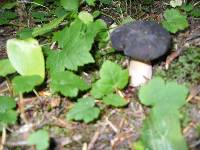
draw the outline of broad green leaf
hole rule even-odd
[[[1,76],[5,77],[6,75],[11,74],[17,71],[13,68],[13,67],[8,59],[4,59],[0,60],[0,76]]]
[[[17,32],[17,36],[18,35],[20,39],[24,39],[31,38],[32,37],[33,29],[27,28],[23,28],[23,29]]]
[[[0,113],[4,113],[8,110],[14,108],[16,105],[16,103],[14,99],[10,97],[6,96],[0,96]]]
[[[55,33],[53,39],[58,42],[59,45],[61,49],[61,51],[53,51],[49,56],[47,59],[47,68],[49,68],[51,73],[52,72],[56,72],[63,71],[65,70],[65,68],[72,70],[77,70],[79,66],[82,66],[86,64],[94,62],[94,60],[92,56],[89,52],[91,48],[97,33],[101,31],[102,29],[106,29],[106,25],[101,20],[97,20],[86,25],[80,20],[78,19],[71,23],[70,27],[66,27],[61,31]]]
[[[32,133],[28,138],[28,144],[33,145],[37,146],[36,147],[36,150],[46,150],[49,146],[49,135],[47,131],[45,130],[39,130],[37,131]]]
[[[110,94],[104,97],[103,98],[103,102],[107,105],[111,105],[117,107],[121,107],[127,105],[127,101],[125,99],[118,95],[114,94]]]
[[[164,115],[162,118],[151,115],[150,117],[145,120],[144,125],[141,136],[142,138],[142,140],[145,146],[145,148],[155,150],[188,150],[185,140],[182,134],[178,117],[173,114],[166,114],[168,115]]]
[[[194,17],[198,17],[199,19],[200,15],[200,8],[196,7],[198,8],[194,8],[190,13],[190,15],[192,15]]]
[[[152,111],[151,109],[150,115],[145,121],[144,126],[142,132],[142,141],[145,146],[145,148],[155,150],[159,149],[160,150],[187,150],[186,143],[182,135],[179,120],[179,113],[178,109],[183,106],[186,102],[186,98],[188,90],[185,86],[179,85],[175,82],[166,82],[160,78],[155,78],[150,80],[147,84],[140,88],[139,93],[139,98],[143,104],[152,106]]]
[[[17,5],[17,2],[7,2],[0,8],[3,9],[11,9]]]
[[[31,38],[29,39],[24,40],[14,39],[9,39],[7,42],[7,49],[8,57],[12,65],[17,71],[19,74],[24,75],[38,75],[42,78],[41,83],[44,79],[45,75],[44,59],[43,55],[42,50],[37,40]]]
[[[57,27],[61,22],[65,19],[66,15],[62,15],[64,16],[55,19],[46,24],[45,24],[41,27],[37,27],[33,29],[32,36],[34,37],[45,34],[46,33]]]
[[[16,122],[17,118],[17,112],[12,109],[15,107],[16,107],[16,103],[14,99],[10,97],[6,96],[0,96],[0,122],[1,126],[3,124],[12,124]]]
[[[93,22],[93,16],[89,13],[85,11],[81,11],[78,16],[81,21],[86,24]]]
[[[79,6],[80,0],[60,0],[61,6],[63,6],[66,10],[71,11],[77,11]]]
[[[163,27],[167,29],[169,31],[173,33],[175,33],[180,30],[183,30],[188,27],[188,25],[187,16],[183,15],[178,11],[180,10],[174,9],[168,9],[164,12],[164,16],[165,20],[162,23]]]
[[[100,112],[99,108],[95,107],[95,100],[93,98],[89,97],[85,98],[82,98],[78,100],[78,101],[67,114],[67,116],[66,116],[68,120],[82,120],[86,123],[88,123],[94,120],[94,119],[98,118],[98,117],[100,113]]]
[[[79,90],[84,91],[82,90],[87,90],[89,87],[87,83],[82,79],[80,77],[69,71],[64,71],[62,72],[56,72],[52,74],[51,85],[52,90],[55,92],[59,92],[65,96],[73,97],[77,96]]]
[[[103,97],[103,96],[111,93],[118,89],[122,89],[127,85],[128,81],[128,71],[126,70],[122,70],[120,66],[119,65],[114,63],[110,61],[105,61],[107,62],[104,62],[100,70],[100,78],[95,84],[94,82],[91,92],[94,97],[99,98]]]
[[[164,110],[173,109],[178,109],[183,106],[186,102],[186,98],[187,96],[188,90],[185,86],[181,85],[179,85],[175,82],[169,82],[165,83],[163,79],[159,78],[155,78],[151,80],[150,79],[149,83],[144,86],[140,88],[139,94],[139,98],[143,104],[148,105],[152,105],[150,106],[165,108]]]
[[[9,11],[4,11],[0,13],[0,25],[7,24],[11,21],[9,20],[11,20],[17,17],[16,13]]]
[[[181,9],[187,12],[189,12],[193,10],[194,8],[194,6],[190,3],[186,4],[185,2],[181,7]]]
[[[93,6],[95,5],[95,1],[97,0],[86,0],[87,4]]]
[[[41,78],[41,77],[37,75],[34,75],[30,76],[16,76],[12,81],[13,88],[16,93],[23,93],[32,91],[34,88],[36,86],[40,84],[42,79]]]

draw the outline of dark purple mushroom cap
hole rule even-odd
[[[168,31],[167,31],[161,26],[155,22],[151,21],[137,21],[135,22],[123,25],[120,27],[114,30],[111,34],[111,40],[113,48],[114,48],[119,51],[124,51],[125,55],[137,60],[146,61],[148,61],[153,60],[158,58],[166,53],[171,44],[171,37]]]

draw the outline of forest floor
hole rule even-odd
[[[46,81],[45,85],[38,90],[38,97],[34,93],[24,94],[25,114],[28,119],[28,124],[20,120],[14,125],[8,127],[6,142],[4,149],[33,149],[25,145],[28,134],[26,131],[30,129],[33,130],[44,128],[48,131],[51,138],[50,141],[50,149],[55,150],[59,150],[63,149],[70,150],[120,150],[124,150],[133,149],[133,143],[139,139],[140,135],[140,130],[147,115],[148,115],[149,109],[140,103],[138,97],[138,88],[128,87],[121,91],[129,98],[130,102],[125,108],[118,108],[108,107],[104,108],[99,119],[88,124],[81,122],[65,121],[65,114],[67,110],[74,103],[66,97],[56,95],[52,95]],[[173,46],[169,54],[180,50],[182,52],[169,65],[169,69],[165,71],[165,64],[166,56],[160,60],[155,62],[154,67],[154,74],[161,75],[168,80],[175,80],[180,83],[186,83],[189,88],[189,101],[181,110],[183,115],[181,122],[182,132],[189,146],[190,150],[200,150],[200,64],[196,64],[196,70],[190,70],[190,66],[186,67],[190,72],[185,73],[182,67],[179,66],[180,62],[180,58],[190,57],[190,56],[184,46],[193,47],[200,47],[200,38],[198,38],[188,42],[187,39],[198,33],[200,34],[200,18],[189,17],[189,28],[185,30],[172,35],[173,37]],[[142,5],[139,0],[127,1],[116,1],[111,5],[99,5],[94,8],[90,8],[89,6],[84,6],[80,9],[89,11],[98,10],[108,17],[112,18],[115,23],[118,24],[123,20],[132,18],[136,20],[154,20],[161,23],[163,12],[168,6],[168,1],[155,1],[150,5]],[[16,37],[16,32],[22,28],[20,25],[16,25],[14,19],[12,24],[0,26],[0,58],[2,59],[7,57],[6,50],[6,40]],[[117,56],[121,54],[109,53],[96,60],[101,65],[104,60],[109,59],[111,60],[118,59],[117,62],[123,66],[126,66],[127,58]],[[8,88],[9,80],[13,78],[13,74],[6,78],[0,78],[0,95],[9,95],[11,89]],[[27,18],[22,17],[32,13],[26,8],[15,8],[12,10],[17,11],[22,10],[26,11],[26,15],[21,15],[21,19],[25,22]],[[88,70],[86,78],[91,79],[98,67],[90,73]],[[200,59],[200,49],[198,49],[197,54]],[[198,76],[193,78],[194,74]],[[39,41],[43,41],[42,37]],[[97,67],[94,65],[90,67]]]

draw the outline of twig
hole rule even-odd
[[[6,141],[6,130],[5,125],[2,130],[2,138],[1,139],[0,150],[3,150],[4,149],[4,145]]]
[[[107,117],[106,118],[106,122],[112,129],[115,133],[118,133],[119,132],[118,128],[114,125],[113,126],[112,122],[109,121]]]
[[[22,93],[20,93],[20,103],[19,108],[21,115],[22,120],[27,124],[28,124],[28,122],[27,118],[25,114],[24,101]]]

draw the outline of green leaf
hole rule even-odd
[[[7,2],[0,8],[3,9],[11,9],[17,5],[17,2]]]
[[[188,26],[187,16],[183,15],[178,11],[180,10],[174,9],[168,9],[164,12],[164,17],[165,19],[162,23],[163,27],[167,29],[169,31],[173,33],[176,33],[177,31],[186,29]]]
[[[78,16],[81,21],[86,24],[93,22],[93,16],[89,13],[85,11],[81,11]]]
[[[0,124],[14,124],[16,122],[17,118],[17,112],[13,110],[12,110],[15,106],[16,108],[16,103],[14,99],[10,97],[6,96],[0,96]]]
[[[191,3],[187,4],[185,3],[181,6],[181,10],[182,9],[187,12],[189,12],[193,10],[194,8],[192,4]]]
[[[144,126],[142,132],[142,141],[146,148],[154,150],[160,149],[158,150],[187,150],[186,142],[185,142],[184,138],[181,133],[179,118],[179,114],[178,109],[183,106],[186,102],[187,92],[188,94],[188,90],[184,85],[179,85],[175,82],[166,82],[160,78],[155,78],[150,80],[147,84],[140,88],[139,93],[139,98],[143,104],[152,106],[152,111],[151,109],[150,115],[145,121]]]
[[[32,36],[34,37],[45,34],[46,33],[57,27],[65,18],[67,14],[65,14],[65,15],[55,19],[46,24],[45,24],[41,27],[37,27],[33,29]]]
[[[24,39],[31,38],[32,37],[33,29],[27,28],[23,28],[23,29],[17,32],[17,36],[18,35],[20,39]]]
[[[156,107],[161,107],[166,109],[164,110],[171,109],[178,109],[183,106],[186,102],[185,100],[187,96],[188,90],[185,86],[181,85],[179,85],[175,82],[167,82],[166,84],[162,78],[155,78],[151,80],[150,79],[149,83],[144,86],[140,88],[139,94],[139,98],[143,104],[148,105],[150,105]]]
[[[0,60],[0,76],[1,76],[5,77],[6,75],[11,74],[17,71],[13,68],[13,67],[8,59],[4,59]]]
[[[104,97],[103,98],[103,102],[107,105],[111,105],[117,107],[121,107],[127,105],[127,101],[125,99],[118,95],[114,94],[110,94]]]
[[[95,1],[97,0],[86,0],[86,1],[88,5],[95,6]]]
[[[46,150],[49,146],[49,136],[47,131],[45,130],[39,130],[37,131],[32,133],[28,138],[28,144],[33,145],[37,146],[36,147],[36,150]]]
[[[5,12],[1,12],[0,15],[0,25],[7,24],[11,21],[9,20],[11,20],[17,17],[16,13],[9,11],[3,11]]]
[[[66,10],[71,11],[77,11],[79,6],[80,0],[60,0],[61,6],[63,6]]]
[[[200,17],[200,8],[194,8],[190,13],[191,16],[196,17]]]
[[[24,40],[14,39],[9,39],[7,42],[7,49],[8,57],[12,65],[17,71],[19,74],[24,75],[38,75],[42,78],[41,83],[44,79],[45,75],[44,59],[43,55],[42,50],[37,40],[31,38],[29,39]]]
[[[6,112],[2,113],[0,111],[0,123],[3,124],[14,124],[16,122],[17,118],[17,112],[13,110],[7,110]]]
[[[162,118],[151,115],[147,120],[145,120],[143,129],[142,134],[142,139],[146,149],[159,150],[188,150],[185,140],[181,132],[179,120],[174,114],[167,114],[169,115],[164,115]]]
[[[70,27],[66,27],[61,31],[55,33],[53,38],[56,42],[57,40],[59,45],[62,50],[60,51],[55,51],[51,53],[47,59],[47,68],[49,68],[51,73],[52,72],[57,72],[66,70],[64,69],[66,68],[72,70],[77,70],[79,66],[83,66],[85,64],[91,63],[95,61],[89,51],[92,47],[93,42],[96,35],[99,32],[103,29],[106,29],[106,24],[99,20],[97,20],[94,22],[87,24],[87,25],[78,19],[71,23]]]
[[[36,86],[40,84],[42,79],[41,78],[41,77],[37,75],[33,75],[31,76],[17,76],[12,80],[12,84],[15,92],[18,93],[23,93],[32,91],[34,88]]]
[[[80,77],[69,71],[65,71],[61,72],[56,72],[52,74],[52,76],[51,87],[54,92],[60,92],[65,96],[73,97],[77,96],[78,92],[78,90],[82,90],[80,91],[87,90],[89,88],[88,84],[82,79]]]
[[[104,96],[105,95],[109,94],[118,89],[122,89],[127,85],[128,81],[128,71],[126,70],[122,70],[120,66],[119,65],[114,63],[110,61],[105,61],[107,62],[104,62],[100,70],[100,79],[95,83],[94,83],[91,91],[92,95],[96,97],[96,98],[100,98]]]
[[[4,113],[8,110],[14,108],[16,105],[16,103],[13,98],[6,96],[0,96],[0,113]]]
[[[97,118],[98,118],[98,117],[100,113],[100,112],[99,108],[93,106],[95,106],[95,100],[93,98],[89,97],[85,98],[82,98],[78,100],[78,101],[67,114],[67,116],[66,116],[68,120],[82,120],[86,123],[88,123],[92,121]]]

